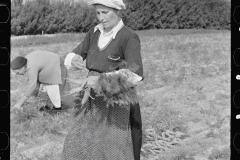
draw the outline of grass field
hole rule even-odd
[[[230,160],[230,50],[230,31],[202,30],[150,30],[137,32],[141,41],[145,80],[138,87],[138,94],[141,106],[142,119],[143,123],[143,137],[142,160],[184,160]],[[71,111],[54,116],[39,112],[34,99],[30,99],[25,105],[23,111],[16,111],[11,114],[11,160],[30,159],[43,160],[47,159],[54,160],[59,160],[64,139],[71,125],[72,120]],[[84,34],[62,34],[53,36],[35,36],[23,39],[17,38],[11,40],[11,59],[19,55],[25,55],[35,50],[45,50],[54,52],[64,57],[69,52],[83,39]],[[21,97],[26,89],[27,77],[11,74],[11,102],[13,106]],[[76,72],[70,72],[71,77],[80,78],[86,76],[86,71],[80,71]]]

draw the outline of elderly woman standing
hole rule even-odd
[[[123,21],[119,16],[119,11],[126,8],[125,4],[120,0],[92,0],[87,3],[94,6],[99,24],[91,29],[90,29],[85,38],[72,52],[68,54],[65,60],[65,66],[70,67],[81,68],[84,60],[86,61],[86,67],[89,71],[88,75],[85,82],[85,88],[91,88],[87,102],[82,104],[76,117],[76,121],[72,128],[66,137],[63,150],[63,159],[70,160],[118,160],[139,160],[142,141],[142,126],[140,108],[137,98],[135,88],[136,83],[143,79],[143,69],[142,60],[140,52],[140,40],[137,34],[132,30],[124,25]]]

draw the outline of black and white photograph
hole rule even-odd
[[[230,160],[231,156],[231,62],[231,0],[226,0],[11,0],[10,56],[9,60],[10,68],[10,160],[16,160]],[[239,119],[240,114],[235,118]]]

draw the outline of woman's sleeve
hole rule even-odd
[[[37,91],[38,93],[39,87],[39,83],[37,82],[38,76],[38,72],[37,68],[31,68],[28,72],[28,86],[27,90],[25,94],[25,96],[30,97],[36,95]]]
[[[140,40],[138,36],[138,35],[135,34],[134,36],[127,41],[124,53],[124,57],[126,62],[127,62],[127,68],[131,70],[133,72],[137,74],[143,78],[143,67],[141,53],[140,54],[141,50]]]
[[[84,39],[72,52],[81,56],[83,59],[84,61],[87,57],[87,55],[90,43],[90,35],[91,29],[86,35]]]

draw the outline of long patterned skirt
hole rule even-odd
[[[107,107],[106,103],[103,97],[99,96],[94,96],[91,91],[91,96],[88,100],[80,109],[73,126],[66,137],[63,150],[62,157],[63,160],[134,160],[133,146],[131,133],[130,118],[130,105],[122,106],[116,105]]]

